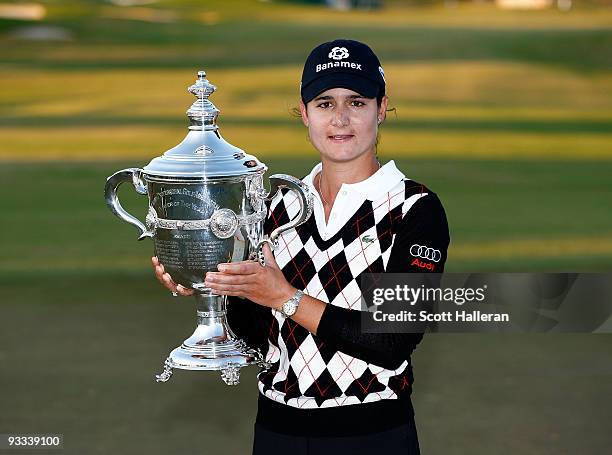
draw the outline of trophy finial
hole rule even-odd
[[[215,130],[219,128],[215,123],[220,112],[208,98],[213,93],[216,91],[216,87],[207,80],[205,71],[201,70],[197,72],[198,78],[194,84],[188,87],[188,91],[198,98],[193,104],[187,112],[190,122],[189,130]]]
[[[206,72],[202,70],[198,72],[198,78],[195,83],[188,88],[189,92],[202,99],[207,98],[216,90],[216,86],[210,83],[206,78]]]

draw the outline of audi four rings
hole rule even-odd
[[[439,250],[425,246],[413,244],[410,249],[410,254],[414,256],[414,257],[418,257],[436,262],[439,262],[441,258],[441,254],[440,250]]]

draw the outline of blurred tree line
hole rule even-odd
[[[496,0],[285,0],[285,2],[291,3],[314,4],[324,4],[337,9],[351,9],[355,8],[368,9],[374,9],[392,5],[397,6],[402,5],[407,6],[411,5],[418,6],[423,6],[439,4],[451,4],[455,5],[461,3],[495,3]],[[575,7],[581,6],[602,7],[612,7],[612,0],[564,0],[569,2]],[[553,0],[555,6],[559,0]]]

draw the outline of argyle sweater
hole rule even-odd
[[[422,338],[422,334],[402,333],[362,333],[360,329],[361,275],[365,273],[443,272],[449,240],[448,228],[444,210],[437,196],[426,187],[406,178],[376,201],[366,200],[336,234],[325,240],[321,238],[313,215],[306,223],[281,235],[274,255],[288,282],[310,296],[328,303],[320,321],[316,335],[274,310],[248,302],[232,300],[228,306],[228,316],[231,328],[251,345],[260,347],[272,366],[258,374],[259,398],[258,423],[278,432],[311,435],[348,435],[387,429],[409,419],[413,411],[410,401],[413,378],[410,355]],[[282,191],[271,202],[264,230],[268,233],[297,215],[300,203],[292,192]],[[415,256],[411,252],[419,253],[413,245],[424,246],[441,251],[437,262]]]

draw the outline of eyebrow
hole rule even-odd
[[[315,98],[314,101],[325,100],[331,100],[335,99],[331,96],[327,95],[328,96],[320,96]],[[350,95],[346,98],[353,99],[359,98],[368,99],[367,97],[360,95]]]

